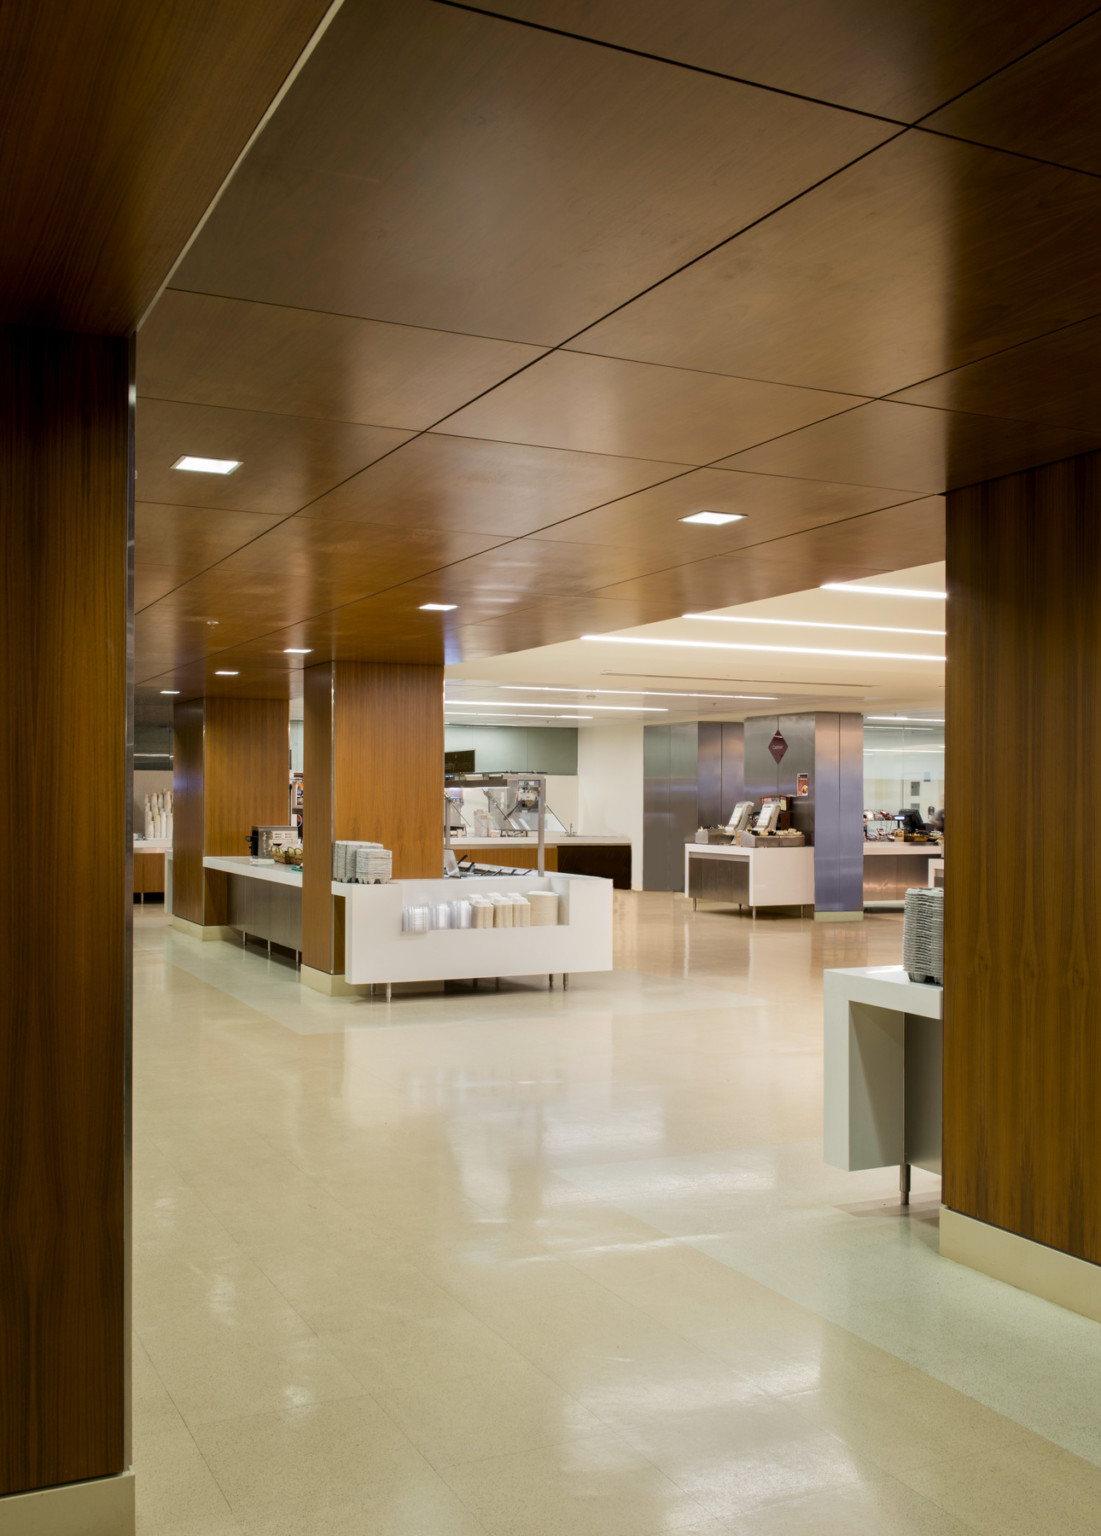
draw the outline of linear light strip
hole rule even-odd
[[[536,691],[581,694],[585,695],[596,694],[619,696],[663,697],[684,698],[699,698],[733,700],[775,701],[779,696],[767,696],[677,691],[589,688],[585,687],[569,688],[557,686],[537,685],[500,685],[505,691]]]
[[[943,725],[947,722],[942,718],[887,716],[876,716],[866,715],[865,720],[891,724],[900,723],[910,723],[924,725]]]
[[[946,630],[864,625],[822,621],[816,621],[762,617],[728,616],[703,613],[686,613],[681,615],[681,619],[738,624],[757,624],[777,626],[866,632],[875,633],[916,635],[945,638]]]
[[[766,652],[780,654],[811,655],[867,659],[883,659],[944,664],[946,658],[942,655],[933,655],[917,653],[895,653],[861,650],[803,647],[677,639],[653,639],[605,635],[582,635],[581,640],[592,642],[740,651]]]
[[[920,598],[945,601],[948,593],[939,590],[863,585],[852,583],[825,583],[820,585],[820,590],[835,591],[849,593]]]
[[[472,708],[488,707],[493,708],[528,709],[541,710],[545,708],[540,704],[517,701],[504,701],[482,700],[466,701],[452,698],[450,702],[456,705],[467,703]],[[633,706],[587,705],[586,707],[593,710],[619,712],[670,712],[663,706]]]
[[[490,713],[483,711],[460,709],[444,709],[444,715],[458,715],[466,717],[484,719],[522,719],[526,720],[539,719],[559,720],[564,719],[576,720],[580,719],[587,720],[592,719],[592,715],[558,714],[545,713],[538,716],[522,715],[507,713]]]

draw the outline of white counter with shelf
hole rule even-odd
[[[332,894],[344,900],[344,979],[351,985],[561,974],[612,969],[612,881],[583,875],[531,873],[510,876],[399,880],[377,885],[331,881]],[[204,868],[228,875],[228,927],[297,950],[301,949],[301,868],[245,856],[205,856]],[[525,894],[534,890],[553,891],[560,899],[560,922],[555,926],[402,931],[402,912],[406,906],[444,902],[500,892]]]
[[[394,881],[384,885],[333,885],[334,893],[345,897],[345,980],[352,985],[601,971],[612,970],[612,883],[606,879],[552,873],[543,877],[532,875]],[[442,929],[414,932],[402,931],[403,907],[444,902],[496,892],[527,894],[539,890],[556,892],[560,899],[561,916],[558,926]]]

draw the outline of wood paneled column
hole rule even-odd
[[[173,916],[203,928],[224,923],[224,878],[212,878],[203,868],[203,855],[247,855],[247,839],[253,825],[287,825],[289,813],[289,706],[286,699],[258,699],[211,696],[176,703],[174,711],[174,829]]]
[[[442,875],[443,804],[443,667],[365,662],[337,662],[306,668],[304,675],[304,791],[303,966],[323,974],[343,974],[342,924],[331,893],[331,844],[344,839],[379,841],[393,851],[394,878],[438,878]]]
[[[1101,1263],[1101,823],[1098,792],[1101,737],[1101,455],[1091,454],[949,494],[947,509],[948,633],[947,704],[944,1202],[953,1210],[1075,1257]]]
[[[0,573],[0,744],[10,808],[11,855],[0,889],[0,925],[5,947],[0,984],[0,1496],[117,1475],[128,1467],[128,1103],[125,1090],[130,1031],[130,778],[127,743],[130,652],[129,551],[132,547],[130,349],[126,340],[0,326],[0,480],[4,541]],[[0,1520],[19,1517],[0,1498]]]

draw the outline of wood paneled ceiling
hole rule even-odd
[[[184,4],[157,0],[10,0],[0,12],[0,322],[117,335],[133,330],[328,12],[330,0],[189,0]]]
[[[436,0],[345,0],[203,227],[138,338],[138,688],[283,693],[300,656],[465,662],[939,559],[944,490],[1101,446],[1101,264],[1101,140],[1092,85],[1100,25],[1086,4],[850,0],[694,0],[512,0],[488,10]],[[228,477],[186,474],[169,467],[184,452],[242,460]],[[744,520],[714,529],[679,521],[698,509],[738,512]],[[453,613],[422,613],[423,602],[456,603]]]

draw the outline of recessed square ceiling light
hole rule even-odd
[[[215,675],[220,676],[235,676],[239,675],[239,672],[235,670],[216,670]]]
[[[242,461],[225,459],[220,459],[189,455],[183,455],[171,467],[179,470],[227,475],[235,471],[241,465]]]
[[[178,695],[180,691],[178,690],[170,690],[166,689],[159,692],[163,695]]]
[[[454,611],[458,605],[454,604],[428,603],[419,605],[420,611],[438,611],[442,612],[449,611]]]
[[[743,515],[726,513],[714,511],[701,511],[680,519],[681,522],[714,526],[723,525],[744,519]]]
[[[312,653],[312,648],[296,648],[292,647],[284,649],[284,654],[294,654],[303,655]]]

